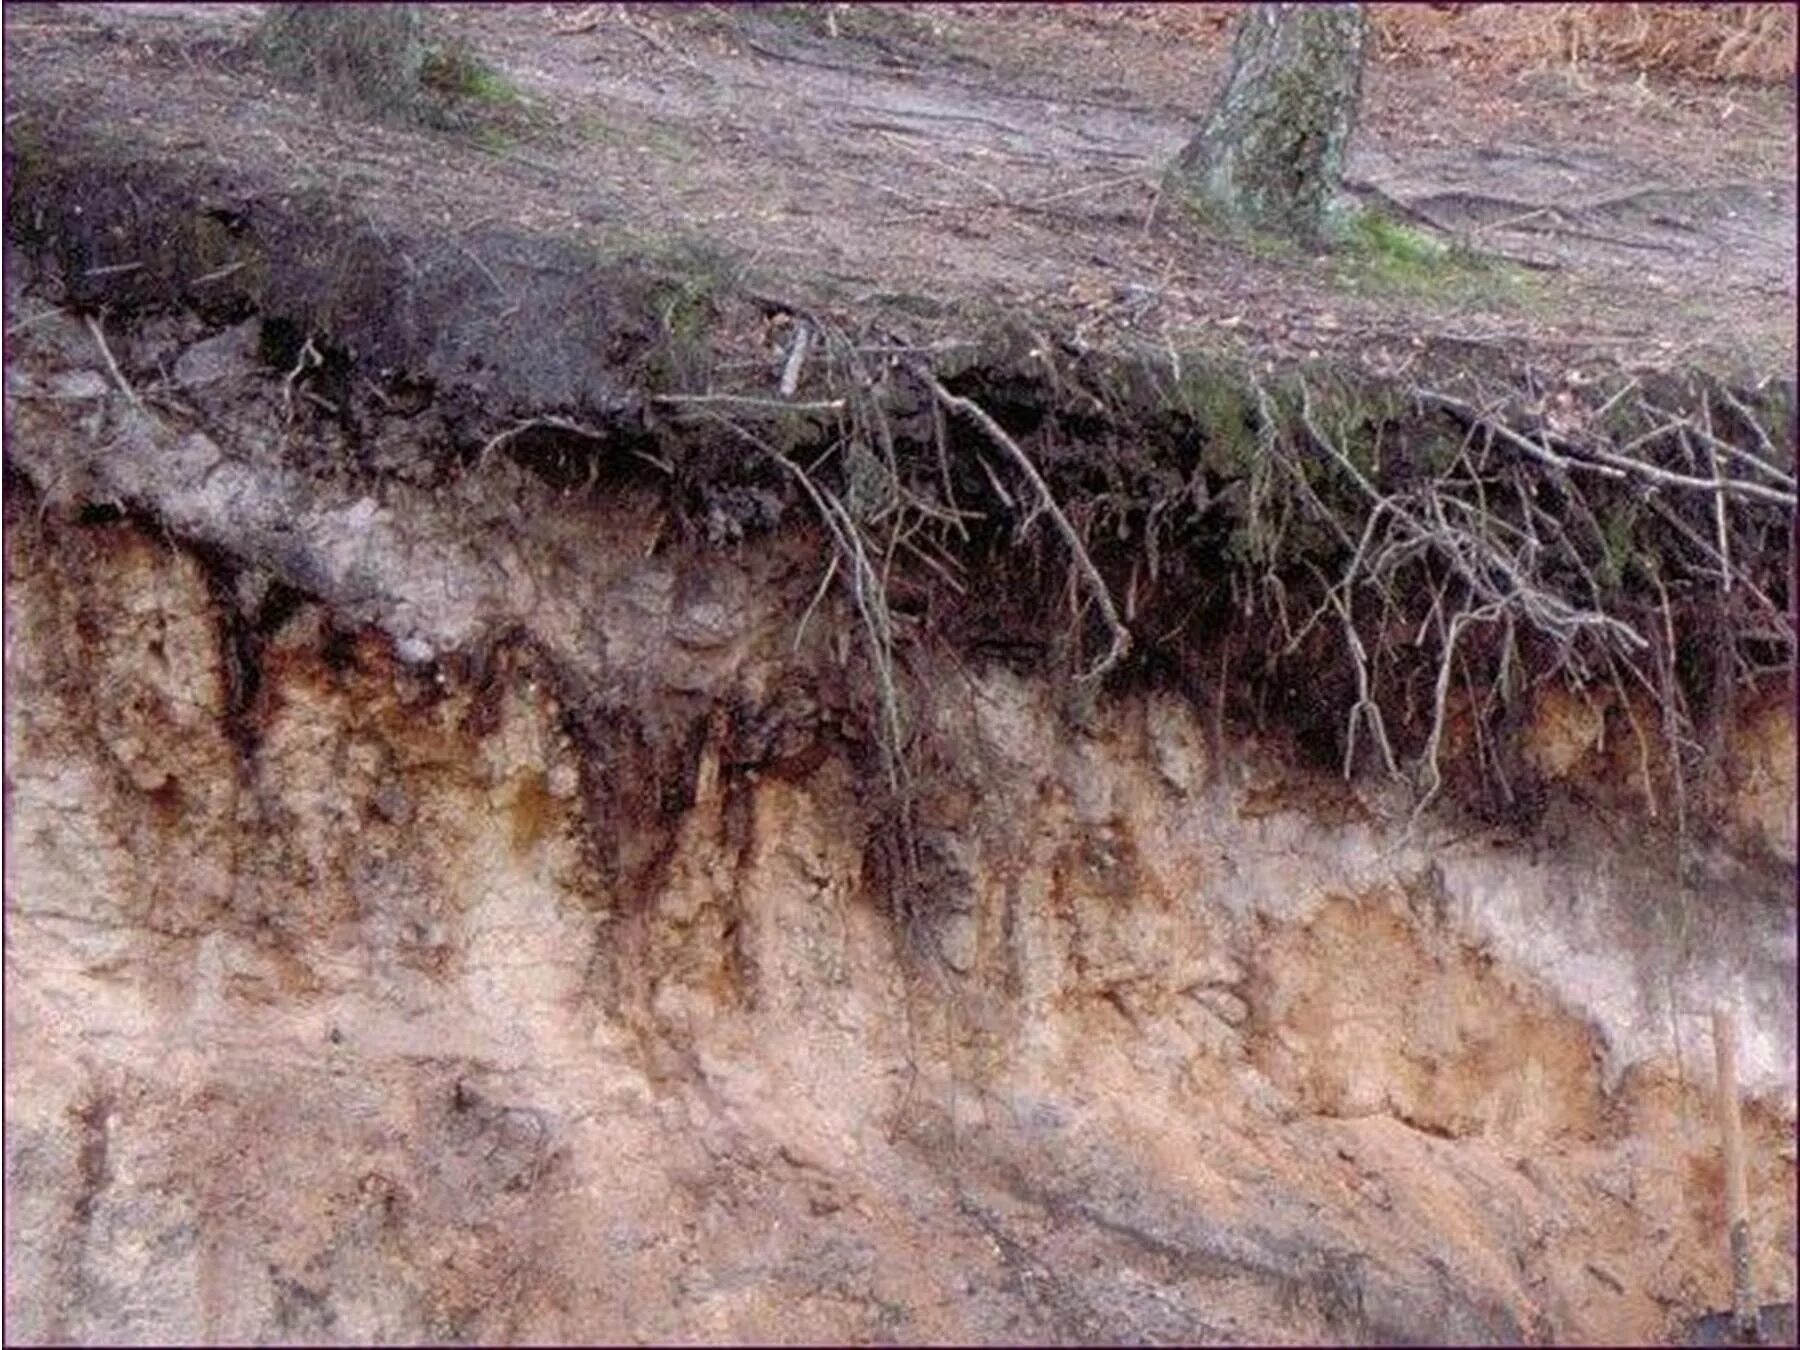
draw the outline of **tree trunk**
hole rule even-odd
[[[1240,21],[1227,83],[1200,133],[1181,151],[1172,172],[1174,191],[1207,213],[1232,223],[1315,241],[1323,235],[1341,182],[1345,154],[1359,103],[1367,24],[1362,4],[1253,4]]]
[[[287,3],[269,5],[258,39],[264,59],[280,78],[313,92],[327,105],[352,106],[391,116],[416,111],[422,95],[421,79],[426,55],[422,9],[416,4]]]

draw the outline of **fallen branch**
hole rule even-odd
[[[237,261],[208,272],[192,279],[188,284],[194,286],[209,284],[222,280],[236,273],[248,265],[247,261]]]
[[[787,359],[779,387],[781,398],[790,401],[797,391],[811,339],[811,326],[802,320],[797,326],[793,344]]]
[[[316,368],[324,363],[314,343],[313,337],[309,334],[301,347],[294,366],[284,378],[282,385],[283,419],[284,426],[292,424],[294,413],[294,396],[298,380],[311,368]]]
[[[670,406],[730,406],[784,412],[841,412],[846,406],[846,401],[842,399],[808,402],[793,402],[784,400],[725,394],[657,395],[651,398],[652,403]]]
[[[1140,171],[1113,177],[1097,182],[1055,192],[1046,196],[1018,203],[1022,209],[1041,209],[1060,201],[1145,180],[1145,172]]]

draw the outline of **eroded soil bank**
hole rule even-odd
[[[1434,810],[1420,820],[1216,711],[1222,685],[1128,684],[1075,716],[1052,673],[975,648],[918,643],[903,674],[919,724],[913,803],[928,902],[903,908],[889,883],[854,606],[834,591],[810,610],[830,548],[802,523],[728,547],[671,529],[666,489],[653,483],[573,494],[505,458],[430,492],[321,471],[292,481],[252,443],[155,428],[111,381],[82,322],[50,315],[13,350],[7,506],[9,1324],[21,1339],[1635,1340],[1660,1339],[1727,1289],[1703,1011],[1721,993],[1745,1007],[1755,1245],[1770,1298],[1793,1293],[1793,726],[1782,698],[1741,701],[1704,886],[1677,886],[1641,813],[1564,805],[1528,834]],[[1614,724],[1549,689],[1520,735],[1558,789],[1630,775]],[[279,421],[278,383],[261,376],[253,406]]]
[[[1706,364],[1675,360],[1689,311],[1650,307],[1645,338],[1612,271],[1571,338],[1471,322],[1483,300],[1345,299],[1305,269],[1147,223],[1113,204],[1102,159],[1073,190],[996,166],[974,188],[1041,225],[1014,250],[892,220],[877,231],[803,181],[792,191],[844,238],[815,274],[759,275],[674,228],[728,187],[631,160],[688,161],[642,129],[687,124],[624,98],[753,80],[846,57],[835,35],[642,31],[653,63],[474,15],[574,124],[590,85],[629,105],[631,136],[528,151],[620,176],[618,212],[470,146],[332,120],[233,62],[246,11],[159,31],[191,10],[64,6],[10,39],[6,176],[6,1317],[18,1341],[1603,1342],[1663,1341],[1729,1298],[1707,1014],[1721,998],[1739,1009],[1759,1296],[1794,1299],[1796,1156],[1791,334],[1769,304],[1711,299]],[[1149,163],[1180,118],[1089,93],[998,146],[1047,176],[1108,126]],[[919,119],[1065,94],[907,45],[941,102],[917,104],[913,64],[886,70],[878,113]],[[1791,290],[1791,197],[1760,188],[1741,293]],[[1148,248],[1194,270],[1094,292],[1064,281]],[[789,226],[730,216],[720,239],[779,246]],[[187,71],[152,117],[129,70]]]

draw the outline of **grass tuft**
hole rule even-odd
[[[1352,291],[1395,293],[1470,303],[1529,304],[1536,296],[1535,280],[1526,269],[1458,242],[1447,241],[1374,211],[1358,211],[1345,225],[1340,246],[1331,254],[1331,268],[1337,284]]]
[[[430,47],[425,53],[420,78],[425,87],[447,97],[477,103],[504,110],[526,110],[530,102],[517,84],[506,75],[478,57],[465,44],[453,42]]]

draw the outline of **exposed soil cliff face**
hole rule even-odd
[[[1721,997],[1740,1009],[1755,1253],[1765,1301],[1795,1296],[1795,735],[1791,704],[1793,151],[1786,94],[1664,108],[1474,86],[1466,71],[1372,80],[1363,190],[1449,237],[1470,230],[1559,285],[1460,264],[1384,289],[1379,257],[1265,258],[1158,212],[1157,180],[1195,104],[1193,55],[1142,24],[1044,44],[1009,11],[743,10],[447,11],[521,86],[513,112],[463,138],[329,117],[243,59],[253,8],[63,6],[9,26],[6,158],[6,1317],[19,1341],[1653,1341],[1728,1298],[1706,1011]]]
[[[1408,840],[1338,786],[1208,726],[1203,705],[1168,690],[1118,697],[1074,730],[1044,680],[947,658],[924,677],[939,760],[920,788],[920,826],[940,903],[905,931],[871,878],[856,749],[830,731],[831,607],[794,654],[794,624],[815,581],[778,540],[730,554],[645,551],[656,522],[624,497],[584,522],[594,642],[631,687],[637,720],[581,730],[548,636],[499,644],[481,667],[400,661],[391,640],[125,521],[78,523],[15,485],[8,504],[8,1018],[9,1320],[23,1338],[922,1339],[1649,1339],[1721,1297],[1720,1187],[1696,1006],[1725,988],[1748,1000],[1755,1243],[1774,1295],[1793,1293],[1791,913],[1766,864],[1721,868],[1703,920],[1594,818],[1553,848],[1424,825]],[[1766,762],[1783,780],[1791,851],[1792,755]],[[1766,814],[1766,789],[1743,798],[1747,825]]]

